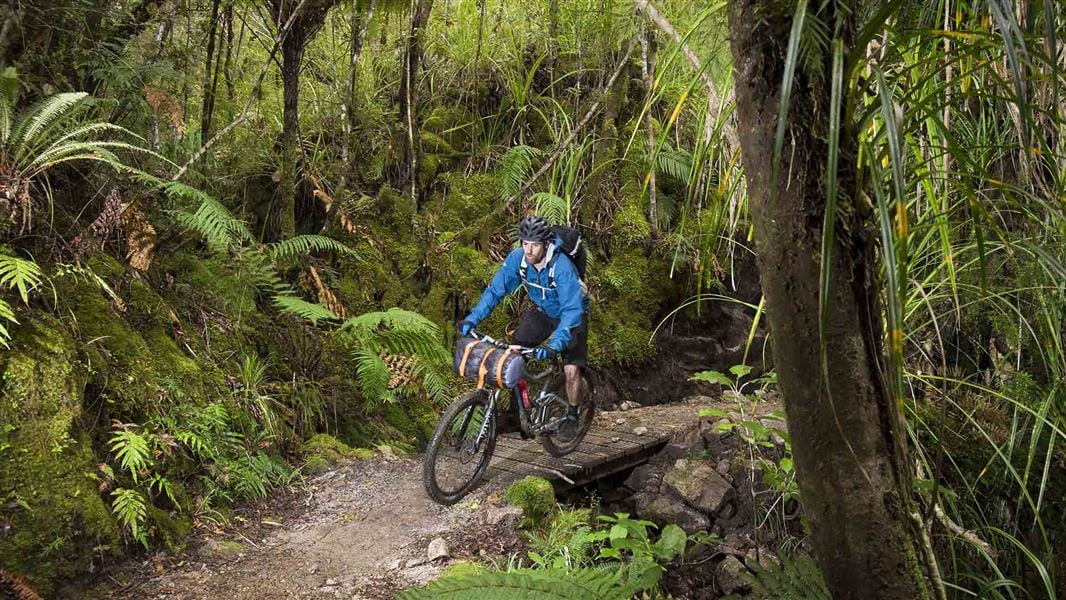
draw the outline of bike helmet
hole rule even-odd
[[[519,237],[521,241],[525,241],[546,243],[551,241],[555,237],[550,224],[545,218],[534,215],[524,217],[520,222],[519,227]]]

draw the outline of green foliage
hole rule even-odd
[[[751,594],[747,596],[728,595],[725,600],[739,600],[743,597],[764,600],[828,600],[832,597],[821,572],[814,560],[809,556],[799,554],[792,556],[778,555],[776,565],[768,567],[761,567],[757,565],[748,565],[755,575],[749,578],[752,584]]]
[[[299,255],[308,254],[315,251],[324,252],[332,252],[352,256],[356,256],[355,252],[347,246],[331,238],[320,235],[298,235],[294,237],[268,246],[266,251],[272,260],[277,261],[285,260]]]
[[[0,290],[4,288],[17,290],[23,303],[29,304],[29,293],[40,285],[43,275],[37,263],[8,254],[5,247],[0,246]],[[14,311],[7,302],[0,298],[0,346],[7,348],[10,335],[3,321],[18,324]]]
[[[144,497],[136,490],[124,488],[118,488],[111,493],[114,498],[112,505],[112,511],[122,524],[129,529],[133,538],[139,542],[147,549],[148,545],[148,537],[145,528],[147,510]]]
[[[309,321],[316,325],[324,321],[340,321],[340,317],[326,307],[318,303],[309,302],[298,297],[284,296],[274,296],[274,305],[280,310]]]
[[[543,151],[531,146],[520,144],[508,149],[501,159],[498,170],[500,181],[500,195],[505,198],[513,196],[518,193],[527,178],[531,173],[533,161],[543,155]]]
[[[525,521],[528,525],[537,526],[541,524],[543,520],[552,514],[556,509],[554,490],[549,482],[541,477],[527,476],[509,486],[505,493],[506,499],[512,504],[522,509]]]
[[[109,444],[109,448],[122,468],[131,474],[135,484],[138,479],[138,474],[150,468],[152,463],[148,442],[145,437],[129,429],[123,429],[113,432]]]
[[[569,200],[560,197],[550,192],[537,192],[532,195],[530,199],[535,203],[535,212],[549,221],[554,224],[569,224],[571,213],[571,205]]]
[[[488,598],[508,600],[628,600],[632,595],[631,591],[617,584],[617,574],[607,571],[590,569],[570,571],[552,570],[517,570],[505,573],[489,571],[472,575],[460,575],[438,579],[422,588],[406,590],[397,596],[400,600],[452,599],[457,600],[481,600]]]

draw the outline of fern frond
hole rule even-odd
[[[346,320],[341,326],[342,330],[355,334],[360,337],[378,331],[382,328],[419,332],[436,335],[439,331],[438,326],[432,321],[420,314],[395,307],[383,311],[369,312]]]
[[[237,277],[243,282],[271,296],[293,296],[297,294],[296,290],[278,274],[267,255],[258,248],[248,247],[240,247],[236,253]]]
[[[133,431],[127,430],[120,430],[112,433],[109,443],[110,450],[115,453],[116,458],[124,469],[130,472],[134,482],[137,482],[139,472],[151,465],[151,455],[147,439],[143,436]]]
[[[0,254],[0,286],[17,289],[23,302],[28,304],[28,293],[40,284],[43,276],[39,266],[35,262],[6,254]]]
[[[451,370],[441,369],[439,365],[416,357],[411,374],[420,382],[422,388],[436,404],[444,406],[453,396],[452,382],[450,378]]]
[[[140,542],[147,550],[148,545],[147,534],[144,528],[147,512],[145,500],[141,493],[133,489],[119,488],[111,492],[114,497],[112,504],[112,511],[123,525],[129,528],[132,536]]]
[[[340,317],[328,308],[320,304],[309,302],[298,297],[290,296],[274,296],[274,303],[277,308],[283,311],[307,320],[317,325],[320,321],[327,321],[340,320]]]
[[[452,357],[440,341],[436,331],[407,329],[400,328],[378,332],[375,337],[384,349],[391,354],[397,354],[423,357],[429,362],[440,365],[448,364]]]
[[[554,194],[549,192],[537,192],[531,196],[531,200],[535,203],[535,212],[549,221],[554,224],[568,224],[570,218],[571,206],[569,201]]]
[[[501,195],[508,198],[518,193],[531,170],[533,160],[541,156],[544,152],[537,148],[525,145],[516,145],[509,149],[502,157],[499,168],[499,182]]]
[[[187,229],[199,234],[214,251],[223,251],[252,240],[252,236],[245,223],[234,216],[221,202],[198,191],[196,195],[201,196],[201,204],[193,214],[178,210],[169,212],[177,222]],[[176,182],[166,188],[169,194],[172,190],[183,195],[194,188]]]
[[[349,256],[356,256],[355,251],[346,245],[329,237],[321,235],[299,235],[289,239],[267,246],[267,252],[272,260],[277,261],[309,253],[313,251],[330,251]]]
[[[32,106],[19,121],[12,136],[12,143],[26,148],[32,145],[39,133],[56,120],[65,116],[69,116],[74,108],[85,100],[89,95],[84,92],[71,92],[57,94],[43,99]]]
[[[0,92],[0,148],[6,147],[11,137],[12,121],[12,116],[13,110],[6,94]]]
[[[692,158],[691,153],[681,150],[670,148],[663,148],[656,156],[656,168],[667,175],[684,183],[688,184],[691,171]]]
[[[18,322],[12,309],[6,302],[0,299],[0,319],[5,320],[11,323],[18,324]],[[10,334],[2,321],[0,321],[0,347],[6,348],[10,347],[8,343],[10,339]]]
[[[518,570],[510,572],[500,572],[486,571],[475,574],[441,578],[422,588],[405,590],[396,597],[400,600],[421,600],[436,599],[459,600],[482,600],[486,598],[501,600],[626,600],[630,597],[627,591],[619,586],[617,573],[604,572],[583,569],[570,571],[558,569]]]
[[[18,166],[26,177],[34,177],[60,163],[81,160],[94,160],[105,163],[119,171],[124,171],[126,168],[117,155],[110,151],[111,148],[143,153],[148,151],[130,143],[109,141],[67,141],[60,144],[54,144],[44,151],[36,155],[28,164]]]
[[[355,364],[361,392],[365,401],[370,402],[377,402],[387,397],[391,377],[387,366],[382,358],[370,348],[363,348],[354,353]]]

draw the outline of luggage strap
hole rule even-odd
[[[460,377],[465,377],[465,369],[470,355],[473,347],[478,343],[478,340],[473,340],[467,344],[464,350],[462,358],[459,367],[459,373]]]
[[[502,376],[503,368],[507,358],[512,352],[511,348],[507,348],[504,353],[500,358],[497,365],[496,372],[496,378],[498,386],[501,390],[504,386]]]
[[[479,368],[478,389],[483,389],[485,377],[488,371],[488,362],[490,355],[498,349],[495,347],[490,347],[483,357]]]

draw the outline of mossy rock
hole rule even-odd
[[[39,315],[18,330],[1,368],[2,386],[0,402],[0,501],[17,503],[15,508],[3,509],[3,516],[10,521],[10,533],[0,536],[0,563],[12,572],[27,576],[38,591],[49,597],[57,582],[84,572],[103,555],[115,555],[121,552],[119,527],[97,489],[96,464],[90,437],[77,426],[81,417],[85,373],[79,372],[76,343],[55,318]]]
[[[320,473],[326,470],[333,464],[343,460],[364,460],[372,457],[374,452],[365,448],[352,448],[329,434],[319,433],[313,436],[300,447],[300,453],[306,460],[304,468],[305,472],[312,474]]]
[[[431,212],[436,213],[436,228],[441,231],[458,231],[491,211],[494,202],[498,201],[500,195],[498,178],[493,174],[480,173],[467,176],[460,172],[451,172],[440,176],[448,190],[441,200],[430,207]]]
[[[401,442],[419,446],[423,445],[431,435],[439,419],[440,412],[431,400],[424,398],[407,398],[386,404],[383,409],[383,416],[387,424],[399,434]]]
[[[542,478],[532,476],[528,476],[510,485],[505,494],[505,498],[513,505],[522,509],[526,525],[536,527],[542,524],[547,517],[554,513],[557,507],[553,488],[550,482]]]

